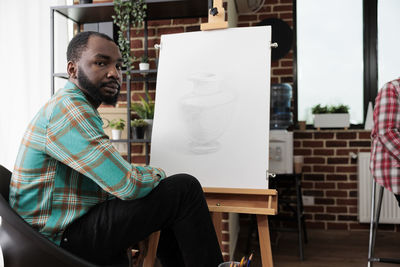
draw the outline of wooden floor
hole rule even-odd
[[[292,267],[296,266],[307,267],[354,267],[366,267],[367,265],[369,231],[355,231],[351,232],[345,231],[337,231],[309,230],[308,235],[309,241],[304,247],[305,260],[300,262],[298,251],[298,247],[297,234],[285,232],[275,233],[271,233],[274,267]],[[385,257],[400,258],[400,233],[392,232],[378,232],[375,250],[375,257]],[[240,259],[245,253],[247,237],[247,231],[241,231],[237,248],[235,252],[235,259]],[[255,257],[254,261],[251,267],[257,267],[261,265],[257,236],[253,236],[251,244],[251,250],[254,251]],[[374,267],[386,266],[387,267],[400,265],[380,263],[374,263]]]

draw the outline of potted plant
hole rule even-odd
[[[112,130],[112,138],[113,140],[117,140],[121,139],[122,131],[124,130],[125,126],[125,120],[121,119],[114,119],[110,122],[110,126]]]
[[[147,127],[145,135],[146,139],[150,139],[152,134],[152,130],[154,114],[154,110],[155,106],[154,101],[153,101],[148,93],[146,93],[147,99],[147,100],[140,96],[140,102],[138,103],[132,103],[131,106],[131,110],[135,112],[142,119],[147,123],[148,127]]]
[[[148,62],[148,57],[145,55],[144,54],[141,58],[141,62],[139,64],[139,69],[142,71],[150,70],[149,69],[150,66]]]
[[[130,77],[130,73],[133,68],[133,62],[136,58],[131,50],[130,44],[130,40],[127,38],[127,34],[131,27],[137,28],[142,27],[146,14],[147,4],[146,6],[145,0],[114,0],[114,10],[116,15],[112,16],[114,23],[119,27],[118,34],[118,44],[122,55],[124,66],[126,69],[127,76]]]
[[[143,119],[135,119],[131,121],[132,133],[133,138],[136,139],[143,139],[145,134],[145,130],[148,125]]]
[[[314,128],[348,128],[350,125],[350,121],[349,108],[347,105],[339,104],[341,105],[323,106],[319,104],[312,107],[312,113],[314,116]]]

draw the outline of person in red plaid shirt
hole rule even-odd
[[[101,265],[128,264],[131,246],[144,239],[153,232],[161,230],[161,234],[157,254],[163,266],[215,267],[222,262],[222,256],[202,188],[197,179],[187,174],[177,174],[167,177],[162,169],[149,166],[138,166],[130,164],[116,151],[103,131],[101,118],[97,110],[101,103],[116,104],[122,81],[122,57],[117,45],[106,35],[94,32],[78,33],[71,41],[67,50],[67,68],[69,80],[65,88],[61,89],[41,108],[28,127],[21,144],[10,184],[10,204],[30,225],[57,245],[91,262]]]
[[[376,182],[390,191],[394,193],[400,207],[400,78],[385,84],[378,93],[375,102],[374,115],[373,113],[374,126],[371,133],[372,141],[371,153],[370,170]]]

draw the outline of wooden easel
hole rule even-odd
[[[211,213],[218,240],[221,248],[222,248],[222,212],[253,214],[257,214],[257,220],[259,239],[259,243],[262,262],[262,267],[273,267],[272,253],[271,250],[269,230],[268,219],[267,215],[276,215],[278,206],[277,195],[277,191],[273,189],[244,189],[222,188],[203,188],[209,209]],[[147,254],[144,260],[143,267],[153,267],[155,262],[156,253],[160,232],[160,231],[150,234]]]
[[[203,188],[209,209],[210,210],[220,246],[222,248],[222,212],[233,213],[255,214],[257,217],[260,250],[262,262],[262,267],[273,267],[273,262],[270,241],[268,219],[267,215],[276,215],[278,206],[277,191],[273,189],[245,189],[223,188],[213,188],[209,187]],[[225,11],[222,4],[222,0],[214,0],[213,8],[217,8],[218,12],[215,16],[209,12],[208,23],[201,24],[201,31],[228,28],[228,24],[225,20]],[[144,260],[143,267],[153,267],[155,262],[156,252],[160,233],[159,231],[149,235],[149,242],[147,254]]]
[[[262,267],[272,267],[273,265],[268,222],[268,215],[277,215],[277,191],[273,189],[244,189],[222,188],[204,188],[205,194],[209,209],[212,214],[213,221],[220,245],[222,248],[222,227],[221,223],[222,217],[222,212],[256,214],[258,227],[260,251],[262,262]]]
[[[278,206],[277,195],[277,191],[270,189],[244,189],[222,188],[204,188],[205,194],[209,209],[212,214],[213,221],[221,249],[222,247],[222,226],[221,224],[223,212],[254,214],[257,216],[257,220],[260,250],[262,262],[262,267],[273,267],[272,255],[270,241],[268,219],[267,215],[276,215]],[[208,23],[201,24],[201,31],[205,30],[224,29],[228,27],[228,23],[225,20],[225,11],[222,5],[222,0],[213,0],[214,5],[213,7],[218,9],[218,14],[212,16],[210,8],[208,18]]]
[[[218,13],[215,15],[210,14],[211,12],[211,8],[209,11],[208,19],[208,23],[202,23],[200,28],[202,31],[207,30],[224,29],[228,27],[228,23],[225,20],[225,11],[222,4],[222,0],[213,0],[214,5],[213,7],[217,9]]]
[[[218,8],[218,13],[214,16],[210,14],[208,18],[208,23],[201,23],[201,30],[206,30],[223,29],[228,27],[228,23],[225,20],[225,11],[222,5],[222,0],[214,0],[214,7]],[[160,231],[152,233],[149,237],[148,249],[144,260],[143,267],[153,267],[155,262],[156,254],[160,233]],[[219,242],[221,247],[221,233],[218,237]],[[216,225],[215,219],[213,219],[214,225]]]

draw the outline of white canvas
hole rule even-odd
[[[165,35],[161,36],[161,47],[157,80],[156,102],[151,149],[151,160],[150,165],[163,168],[169,176],[178,173],[188,173],[198,178],[203,187],[239,188],[264,189],[268,188],[266,173],[268,169],[269,113],[270,103],[270,42],[271,30],[269,26],[238,28],[200,32]]]

